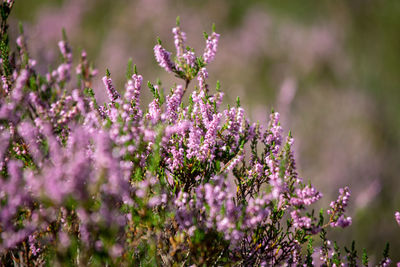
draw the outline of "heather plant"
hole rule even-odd
[[[86,53],[82,50],[78,66],[73,69],[72,50],[65,35],[59,45],[61,64],[43,75],[35,69],[36,62],[30,57],[22,26],[16,42],[16,51],[11,52],[7,31],[7,20],[14,1],[2,1],[1,46],[0,151],[0,260],[3,265],[63,265],[80,266],[103,265],[163,265],[167,266],[228,265],[246,266],[297,265],[368,265],[368,257],[365,251],[361,256],[353,245],[343,250],[328,238],[330,228],[350,226],[352,221],[345,213],[350,197],[350,189],[346,187],[339,190],[339,195],[327,210],[314,211],[311,206],[322,197],[321,193],[298,175],[293,152],[293,138],[290,132],[285,139],[279,120],[279,113],[272,110],[268,124],[250,123],[238,99],[234,106],[222,107],[223,92],[218,82],[214,91],[207,82],[207,66],[215,59],[219,37],[214,26],[211,34],[204,34],[206,43],[204,51],[200,55],[186,45],[186,37],[178,20],[173,32],[176,51],[175,56],[164,48],[159,39],[154,48],[155,59],[161,67],[181,80],[166,91],[160,81],[146,83],[153,97],[145,110],[140,107],[140,94],[145,85],[132,61],[128,62],[124,92],[115,89],[109,69],[102,79],[109,98],[103,106],[97,103],[91,81],[98,73],[88,61]],[[380,265],[387,266],[390,262],[387,245]],[[196,83],[192,92],[188,89],[190,83]],[[71,82],[74,74],[78,83]],[[400,216],[397,212],[395,216],[398,223]]]

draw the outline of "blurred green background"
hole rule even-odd
[[[355,239],[357,247],[380,257],[386,241],[390,242],[392,259],[400,262],[400,227],[395,223],[394,212],[400,209],[399,179],[400,151],[400,1],[346,0],[283,1],[231,0],[140,0],[136,1],[120,0],[17,0],[12,15],[11,33],[15,38],[18,20],[23,23],[29,42],[30,53],[37,59],[42,73],[59,62],[57,44],[64,26],[77,58],[79,49],[86,49],[89,58],[102,74],[108,67],[117,86],[123,90],[126,63],[131,56],[145,80],[155,81],[159,77],[167,87],[177,82],[156,65],[152,49],[158,35],[170,51],[174,50],[171,28],[175,25],[175,17],[180,16],[182,28],[187,34],[187,43],[201,54],[204,48],[203,31],[210,32],[213,22],[221,36],[217,58],[209,65],[210,85],[219,80],[226,95],[225,101],[232,104],[238,95],[250,118],[265,123],[272,106],[280,112],[285,130],[291,129],[294,134],[299,173],[306,180],[310,179],[325,196],[321,204],[326,207],[332,199],[336,198],[339,187],[350,185],[352,195],[349,214],[353,217],[353,224],[350,228],[333,232],[330,238],[339,240],[339,244],[350,246],[351,240]],[[100,100],[105,98],[100,74],[94,85]]]

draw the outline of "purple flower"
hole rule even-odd
[[[154,48],[154,52],[156,60],[162,68],[164,68],[167,72],[171,72],[173,71],[175,67],[170,58],[171,57],[171,53],[165,50],[161,45],[157,44]]]
[[[28,122],[24,122],[19,125],[18,129],[18,133],[23,137],[28,146],[30,152],[34,157],[35,162],[40,162],[42,159],[42,154],[39,147],[38,142],[38,133],[39,135],[37,128],[32,125],[32,124]],[[1,151],[0,154],[1,156]]]
[[[238,155],[229,162],[227,163],[228,165],[226,169],[227,171],[231,171],[232,170],[242,161],[244,157],[243,153],[242,153]]]
[[[158,99],[154,99],[149,105],[149,110],[147,114],[146,115],[146,119],[150,120],[153,124],[157,123],[160,120],[161,116],[161,111]]]
[[[172,171],[176,170],[182,167],[183,167],[184,153],[184,149],[182,148],[178,148],[178,149],[174,146],[171,147],[172,158],[168,158],[166,161]]]
[[[143,78],[141,75],[133,74],[132,77],[133,78],[127,81],[125,94],[124,96],[127,102],[137,107],[139,107],[139,100],[140,92],[142,84]]]
[[[344,187],[339,189],[339,195],[337,200],[333,202],[330,203],[330,205],[331,209],[327,211],[331,218],[330,219],[331,223],[330,223],[332,227],[336,227],[338,226],[345,227],[351,224],[351,222],[352,222],[350,217],[344,217],[345,208],[347,207],[350,195],[350,191],[348,187]]]
[[[178,116],[178,110],[179,106],[181,103],[183,95],[183,86],[179,85],[177,85],[172,95],[168,96],[167,95],[166,104],[166,113],[167,117],[171,122],[175,122]]]
[[[201,155],[200,160],[204,160],[208,158],[211,160],[213,159],[215,155],[213,154],[215,149],[214,144],[215,146],[217,132],[219,128],[220,118],[221,120],[222,114],[220,113],[213,115],[213,120],[209,123],[208,128],[206,134],[204,138],[204,142],[201,147],[200,150]]]
[[[307,217],[301,217],[299,216],[299,212],[296,210],[294,210],[290,213],[293,220],[293,226],[296,228],[311,228],[311,218]]]
[[[297,206],[306,205],[306,206],[310,205],[319,200],[322,196],[322,194],[315,189],[315,188],[310,185],[308,186],[307,186],[303,189],[296,189],[296,193],[297,197],[292,197],[289,202],[293,205]]]
[[[244,133],[244,109],[240,108],[232,108],[229,110],[225,110],[224,112],[225,118],[226,116],[228,126],[227,127],[228,135],[231,136],[234,142],[231,146],[231,150],[232,152],[236,150],[237,146],[239,145],[240,135]]]
[[[9,87],[8,83],[7,78],[6,76],[1,76],[2,86],[3,89],[6,95],[8,95],[9,91]]]
[[[72,61],[72,56],[71,49],[68,44],[67,42],[63,41],[59,41],[58,44],[60,51],[64,59],[67,63],[71,63]]]
[[[390,266],[391,262],[391,259],[389,258],[385,258],[382,262],[381,260],[380,266],[385,267]],[[398,267],[398,264],[397,265]]]
[[[200,89],[206,90],[206,80],[208,77],[208,73],[206,69],[207,68],[204,68],[200,69],[200,70],[198,74],[197,80],[199,81],[199,85]]]
[[[14,232],[13,221],[18,212],[19,208],[25,205],[29,204],[31,199],[25,187],[25,184],[23,180],[22,166],[22,162],[13,160],[8,163],[8,167],[9,177],[6,181],[0,178],[0,198],[1,202],[0,207],[0,225],[2,226],[2,230],[9,231],[10,234]]]
[[[333,227],[339,227],[339,226],[343,228],[347,227],[347,226],[351,225],[352,221],[352,218],[350,217],[344,217],[344,215],[341,215],[337,220],[337,221],[331,223],[330,225]]]
[[[271,212],[268,206],[267,206],[270,202],[270,201],[266,194],[262,197],[254,198],[250,198],[250,199],[247,204],[245,217],[244,222],[245,226],[249,228],[255,228],[259,225],[261,224],[267,219]]]
[[[399,225],[400,227],[400,212],[396,211],[395,213],[395,217],[396,221]]]
[[[347,207],[349,199],[351,194],[349,188],[347,187],[343,188],[340,188],[339,190],[339,194],[338,198],[335,202],[331,202],[330,205],[332,209],[339,210],[344,210],[345,207]],[[328,212],[329,214],[329,209]],[[331,211],[332,213],[332,210]]]
[[[24,95],[23,90],[26,83],[29,77],[29,71],[25,69],[22,69],[16,80],[14,89],[12,91],[12,97],[13,101],[17,102],[21,101]]]
[[[196,57],[194,53],[195,52],[188,51],[182,55],[183,59],[184,59],[186,64],[189,66],[193,68],[195,65],[196,61]]]
[[[68,43],[64,41],[60,41],[58,44],[61,53],[63,57],[64,61],[57,69],[56,73],[58,78],[57,79],[58,82],[62,82],[67,81],[70,79],[70,75],[72,67],[72,56],[71,49],[68,44]]]
[[[2,169],[3,159],[7,148],[9,144],[10,139],[10,135],[6,130],[5,132],[4,130],[0,132],[0,169]]]
[[[204,62],[208,64],[209,63],[214,60],[216,54],[219,38],[220,35],[214,32],[207,38],[206,45],[206,47],[203,56]]]
[[[198,157],[200,156],[199,151],[200,151],[201,137],[203,135],[203,131],[199,128],[195,127],[191,127],[187,146],[188,146],[187,158]]]
[[[277,156],[280,150],[282,141],[282,127],[281,127],[279,122],[280,114],[276,112],[270,115],[270,123],[269,127],[265,133],[264,136],[264,142],[267,147],[270,147],[270,149],[272,153],[275,157]]]
[[[106,88],[108,96],[111,102],[115,102],[120,96],[116,89],[114,87],[112,81],[112,79],[106,76],[105,75],[102,79],[103,82]]]
[[[36,236],[34,235],[29,235],[28,239],[30,250],[35,257],[41,250],[40,248],[36,247]]]
[[[65,63],[64,63],[60,65],[59,65],[56,71],[57,76],[57,80],[58,82],[62,82],[66,81],[70,79],[70,65]]]
[[[179,59],[183,54],[185,45],[186,38],[186,36],[185,32],[181,31],[180,27],[176,27],[172,29],[172,31],[174,35],[174,41],[177,53],[176,54]]]

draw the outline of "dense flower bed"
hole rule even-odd
[[[223,93],[218,82],[214,90],[207,82],[207,65],[215,59],[219,36],[214,29],[210,35],[205,34],[206,45],[203,53],[199,55],[185,45],[186,37],[179,24],[173,29],[176,51],[175,57],[164,49],[160,40],[154,48],[155,58],[159,65],[182,80],[166,92],[160,81],[146,84],[154,97],[145,110],[140,107],[140,95],[144,80],[130,61],[127,68],[127,79],[123,95],[116,90],[109,72],[102,78],[110,100],[102,106],[97,103],[92,88],[92,78],[98,73],[87,60],[85,51],[81,53],[79,63],[74,70],[72,63],[72,51],[65,36],[59,43],[62,61],[58,67],[43,75],[35,70],[36,61],[30,58],[22,30],[16,41],[17,52],[10,52],[6,21],[14,1],[2,1],[1,45],[0,152],[0,260],[3,265],[22,264],[33,266],[53,263],[82,266],[93,265],[229,265],[252,266],[325,264],[329,266],[345,264],[369,264],[365,251],[360,258],[353,245],[343,251],[327,237],[329,228],[350,226],[352,219],[344,214],[350,197],[350,188],[340,189],[338,197],[326,211],[315,212],[309,207],[323,196],[312,185],[298,176],[292,149],[293,139],[290,133],[285,139],[279,121],[279,113],[272,111],[269,122],[265,126],[248,121],[238,98],[236,105],[222,108]],[[390,263],[387,246],[381,264],[386,265]],[[190,92],[187,85],[198,82],[194,91]],[[72,84],[70,80],[75,71],[77,84]]]

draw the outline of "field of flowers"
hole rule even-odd
[[[324,209],[316,208],[323,194],[308,180],[298,176],[294,154],[294,139],[290,131],[286,136],[280,122],[280,114],[272,109],[266,121],[253,122],[242,106],[240,98],[228,97],[230,103],[224,102],[224,90],[219,81],[211,83],[208,77],[218,50],[224,50],[214,24],[210,33],[204,33],[204,45],[192,48],[178,17],[172,30],[173,46],[155,38],[152,50],[156,62],[170,77],[165,84],[155,76],[146,81],[140,73],[140,65],[136,66],[131,59],[117,62],[125,67],[124,88],[119,88],[113,80],[114,69],[96,70],[84,50],[78,51],[76,64],[66,32],[58,43],[60,59],[45,71],[32,55],[23,25],[11,33],[7,21],[15,4],[13,0],[3,0],[1,6],[0,170],[0,266],[112,266],[116,265],[131,266],[245,266],[300,265],[351,266],[375,264],[387,267],[391,262],[388,254],[398,249],[382,242],[380,255],[371,254],[365,249],[357,249],[355,242],[343,246],[334,241],[341,233],[341,228],[351,227],[352,219],[346,212],[351,200],[351,188],[344,185],[333,199],[326,199]],[[293,92],[293,82],[289,78],[282,88],[281,106],[286,113],[285,105]],[[400,224],[400,214],[392,209],[392,221]],[[106,94],[105,104],[97,95],[102,89]],[[97,76],[101,76],[102,86],[95,82]],[[165,48],[174,46],[174,54]],[[150,97],[143,97],[146,91]]]

